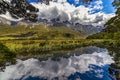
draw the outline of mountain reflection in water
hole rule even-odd
[[[116,80],[113,78],[115,77],[110,75],[108,69],[110,64],[114,62],[106,49],[104,49],[96,47],[95,47],[92,46],[83,48],[79,49],[74,50],[76,51],[71,51],[73,52],[71,53],[75,55],[68,54],[72,56],[70,56],[67,58],[62,57],[58,60],[54,60],[50,58],[48,60],[44,61],[39,61],[38,59],[32,58],[23,61],[21,60],[16,60],[19,62],[15,65],[12,65],[7,67],[5,70],[5,72],[1,72],[0,75],[0,80]]]

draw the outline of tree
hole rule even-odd
[[[6,65],[9,64],[10,65],[11,64],[15,64],[16,63],[15,56],[16,58],[16,54],[12,52],[4,45],[0,43],[0,71],[4,71]]]
[[[120,33],[120,0],[114,0],[113,4],[112,2],[113,6],[115,6],[117,10],[116,12],[116,16],[115,16],[108,21],[105,25],[106,27],[102,32],[94,34],[88,37],[89,38],[93,39],[91,38],[99,39],[113,39],[113,38],[117,40],[118,39],[120,39],[120,35],[119,37]]]
[[[120,8],[120,0],[114,0],[113,4],[112,2],[113,6],[115,6],[116,8]]]

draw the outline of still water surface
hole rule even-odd
[[[62,56],[59,56],[59,60],[58,58],[56,59],[51,57],[47,60],[43,61],[40,60],[35,58],[31,58],[23,61],[24,60],[16,60],[19,62],[15,65],[12,65],[7,67],[5,70],[5,72],[1,72],[0,75],[0,80],[115,80],[114,75],[110,75],[108,69],[110,64],[114,62],[111,56],[109,55],[108,50],[101,48],[99,48],[94,46],[90,46],[88,47],[81,48],[79,49],[75,49],[75,50],[68,53]],[[66,55],[67,57],[64,56]]]

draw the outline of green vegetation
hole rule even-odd
[[[12,52],[4,45],[0,43],[0,72],[2,70],[3,71],[4,70],[6,65],[15,64],[17,62],[15,60],[16,54]]]
[[[62,53],[63,55],[65,51],[68,51],[76,49],[74,48],[89,46],[95,46],[105,48],[107,48],[112,56],[113,56],[116,63],[118,67],[116,68],[120,68],[120,9],[118,5],[116,7],[118,8],[116,12],[116,16],[112,18],[106,23],[106,27],[102,32],[91,35],[87,37],[87,39],[85,39],[86,37],[86,35],[82,34],[75,30],[67,26],[58,27],[54,26],[47,26],[47,25],[42,23],[40,24],[32,25],[28,25],[21,23],[18,25],[12,26],[0,24],[0,63],[0,67],[2,71],[5,68],[6,64],[7,63],[12,64],[16,63],[15,62],[14,58],[26,59],[31,57],[44,58],[58,54],[56,55],[58,55]],[[114,4],[116,4],[115,1]]]
[[[64,50],[77,48],[78,47],[82,47],[97,44],[95,43],[100,43],[106,41],[104,40],[88,40],[82,39],[80,40],[1,40],[0,42],[2,43],[10,49],[10,51],[15,52],[13,53],[17,53],[17,57],[20,58],[20,57],[23,58],[21,57],[25,58],[37,56],[41,57],[40,56],[49,54],[53,55],[51,53],[54,51]]]
[[[107,40],[112,39],[113,42],[110,41],[109,43],[109,41],[105,42],[102,44],[98,44],[95,46],[99,46],[100,48],[100,46],[108,49],[110,53],[114,58],[116,65],[117,66],[111,66],[111,68],[118,69],[120,69],[120,0],[114,0],[113,5],[114,6],[117,8],[116,15],[116,16],[110,19],[105,25],[106,27],[102,32],[91,35],[86,38],[89,39],[109,39]],[[117,80],[119,80],[120,78],[120,73],[118,72],[115,73],[116,75]]]
[[[111,48],[113,44],[114,45],[113,47],[117,49],[119,48],[119,44],[120,44],[118,40],[104,39],[80,39],[78,40],[1,40],[0,42],[6,46],[7,46],[9,50],[17,54],[17,58],[22,58],[37,57],[43,57],[44,54],[44,56],[47,55],[45,56],[49,55],[53,55],[53,52],[63,50],[63,51],[68,50],[72,50],[79,47],[91,46],[95,46],[102,47],[109,49],[110,47],[110,52],[113,48]]]
[[[106,27],[102,32],[91,35],[86,38],[91,39],[113,39],[120,40],[120,8],[119,4],[120,6],[120,1],[116,0],[113,2],[114,7],[115,5],[117,9],[116,14],[116,16],[110,19],[105,25]]]
[[[119,8],[120,6],[120,0],[114,0],[113,4],[112,2],[113,6],[115,6],[117,8]]]
[[[120,53],[119,49],[120,51],[120,44],[119,40],[103,39],[80,39],[78,40],[0,40],[1,43],[5,45],[8,51],[11,51],[16,54],[16,57],[21,59],[25,59],[33,57],[43,58],[44,56],[44,58],[48,56],[52,56],[57,53],[61,51],[67,51],[65,50],[69,51],[74,50],[74,49],[80,47],[78,48],[82,47],[91,46],[95,46],[103,48],[107,48],[110,52],[111,55],[114,56],[115,60],[117,64],[120,64],[119,53],[120,55],[119,51]]]
[[[48,26],[45,24],[44,23],[32,25],[28,25],[24,23],[20,23],[17,25],[13,26],[2,24],[0,24],[0,42],[2,46],[3,44],[6,48],[5,50],[2,47],[0,50],[3,50],[6,52],[2,52],[0,56],[1,60],[0,63],[2,66],[0,66],[1,70],[3,68],[1,67],[6,65],[6,63],[11,63],[9,64],[15,63],[14,58],[26,59],[32,57],[39,57],[44,58],[48,56],[51,56],[60,52],[57,52],[60,51],[63,53],[64,53],[64,51],[68,50],[68,51],[77,47],[80,47],[86,45],[91,44],[91,42],[95,43],[91,40],[87,40],[85,41],[84,39],[86,36],[71,28],[66,26],[57,27],[53,26]],[[4,53],[9,54],[9,58],[4,55]],[[96,41],[94,42],[100,42],[98,41],[100,40]],[[81,40],[82,39],[84,40]],[[8,62],[9,61],[11,62]]]
[[[58,27],[52,26],[47,26],[47,25],[42,23],[40,24],[32,25],[28,25],[24,23],[25,24],[19,23],[21,24],[13,26],[5,25],[1,24],[0,27],[0,40],[15,39],[23,39],[38,40],[48,40],[63,39],[81,39],[85,38],[86,35],[82,34],[77,31],[72,29],[72,28],[65,26]]]

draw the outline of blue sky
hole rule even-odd
[[[113,0],[102,0],[103,2],[103,6],[104,6],[102,10],[107,13],[111,13],[115,12],[115,9],[112,5]]]
[[[115,11],[114,7],[112,5],[113,0],[102,0],[103,4],[101,5],[103,5],[103,9],[101,10],[96,10],[96,12],[101,11],[102,11],[106,13],[114,13]],[[77,7],[80,5],[82,5],[82,3],[77,3],[74,1],[80,1],[78,0],[67,0],[69,3],[75,5]],[[96,1],[98,0],[93,0],[93,2]],[[93,6],[95,5],[97,4],[93,4]]]
[[[38,2],[40,0],[28,0],[28,2]]]
[[[112,5],[113,0],[102,0],[103,2],[103,9],[101,10],[96,10],[96,12],[101,11],[105,12],[106,13],[114,13],[115,11],[114,7]],[[74,2],[79,0],[67,0],[69,3],[74,5],[77,6],[81,5],[83,3],[76,3]],[[40,0],[27,0],[30,2],[38,2]],[[97,0],[92,0],[95,1]]]

